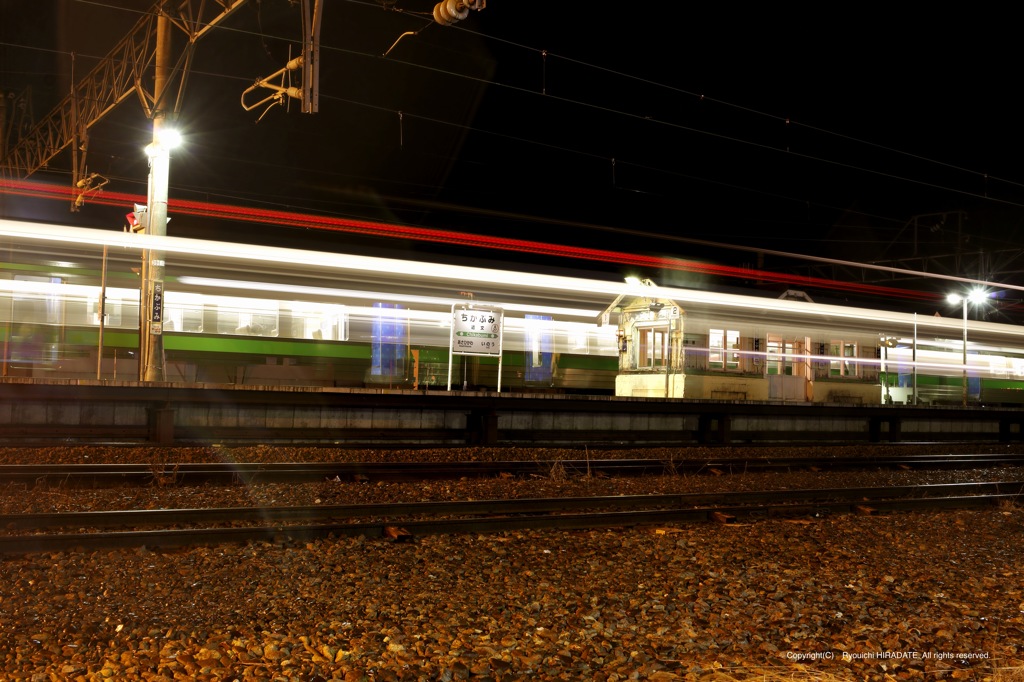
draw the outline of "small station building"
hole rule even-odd
[[[618,312],[617,343],[619,361],[614,393],[618,396],[684,398],[685,374],[683,360],[684,310],[677,302],[658,296],[658,290],[651,280],[630,281],[631,286],[601,313],[599,325],[609,324],[613,312]]]

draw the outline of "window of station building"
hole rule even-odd
[[[667,326],[657,327],[637,327],[635,331],[636,336],[637,362],[637,368],[653,368],[666,366],[669,350],[669,330]]]
[[[857,343],[838,340],[832,340],[829,345],[829,355],[835,359],[830,360],[829,365],[829,375],[833,377],[853,376],[857,376],[859,366],[856,362],[857,354]]]
[[[708,336],[709,353],[708,358],[708,368],[721,370],[732,371],[738,370],[740,366],[740,333],[736,330],[710,329]]]
[[[794,370],[794,364],[795,344],[778,336],[768,335],[766,351],[766,372],[770,375],[792,375]]]

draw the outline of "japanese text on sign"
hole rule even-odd
[[[466,354],[499,355],[501,351],[502,310],[472,309],[454,309],[453,314],[453,345],[452,352]]]
[[[154,281],[153,286],[151,304],[150,334],[155,335],[162,335],[162,319],[164,294],[162,281]]]

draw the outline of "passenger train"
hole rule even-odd
[[[780,298],[658,286],[652,282],[574,277],[188,239],[0,220],[0,368],[4,377],[121,381],[140,380],[140,338],[159,336],[159,380],[173,383],[278,386],[363,387],[424,390],[464,389],[808,403],[1024,404],[1024,331],[1013,325],[904,313],[818,304],[794,291]],[[154,305],[142,284],[152,263],[160,264],[159,305]],[[493,330],[478,334],[460,325],[477,311],[494,317]],[[474,345],[476,336],[492,339],[484,346]]]

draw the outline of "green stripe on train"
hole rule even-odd
[[[342,358],[370,359],[370,345],[339,343],[321,343],[301,340],[188,336],[181,336],[165,336],[164,345],[165,350],[181,351],[230,353],[254,355],[271,355],[297,357]]]
[[[370,359],[370,344],[362,343],[329,342],[325,343],[307,340],[249,337],[196,335],[180,333],[164,334],[164,349],[170,351],[308,357]],[[559,369],[616,371],[618,359],[614,357],[558,354],[557,365]],[[138,333],[131,331],[109,329],[104,332],[104,348],[138,349]],[[72,329],[65,332],[62,343],[65,347],[96,348],[99,334],[94,330]],[[420,348],[419,355],[421,363],[447,363],[448,351],[444,348]],[[509,367],[524,366],[526,354],[521,351],[504,351],[504,364]],[[475,356],[481,365],[497,364],[498,356]],[[0,335],[8,330],[0,325]]]
[[[164,350],[168,351],[240,354],[244,355],[364,359],[370,359],[370,346],[362,344],[332,343],[285,339],[218,336],[204,336],[184,334],[164,334]],[[104,335],[104,348],[138,348],[138,334],[134,332],[115,332],[107,331]],[[86,331],[69,331],[64,342],[68,346],[93,347],[97,346],[97,333]]]

